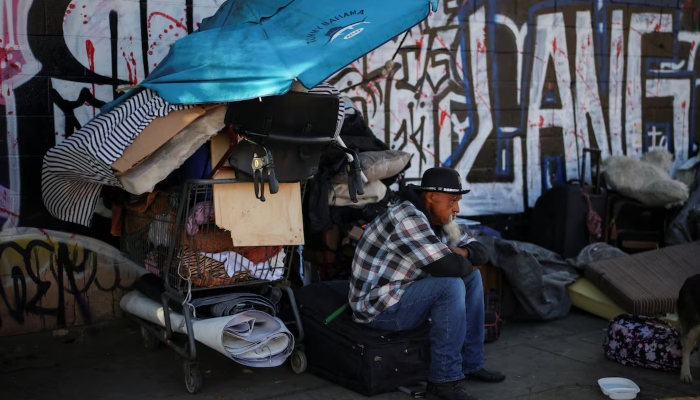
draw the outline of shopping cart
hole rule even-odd
[[[283,321],[286,326],[294,325],[296,333],[294,348],[289,358],[292,369],[297,373],[303,373],[307,364],[302,344],[304,333],[294,295],[288,278],[293,266],[301,264],[296,246],[272,246],[231,248],[232,242],[230,232],[220,229],[213,220],[214,189],[216,185],[235,184],[236,180],[188,180],[178,192],[155,192],[143,197],[136,203],[126,205],[121,238],[121,249],[126,256],[163,280],[165,290],[160,300],[163,304],[165,324],[161,326],[126,312],[126,316],[139,324],[146,348],[155,348],[162,341],[184,358],[185,386],[190,393],[196,393],[202,388],[202,377],[197,360],[197,350],[193,328],[194,308],[190,301],[206,291],[219,290],[234,291],[244,287],[248,290],[277,287],[286,295],[293,317],[293,321]],[[187,332],[184,344],[174,336],[181,335],[171,329],[172,304],[181,305]],[[223,261],[202,255],[231,251],[241,259]],[[305,185],[300,182],[302,199]],[[231,272],[231,265],[237,266],[237,270]]]

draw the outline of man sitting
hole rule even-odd
[[[424,172],[420,188],[410,184],[400,194],[402,201],[391,207],[367,226],[357,246],[353,261],[349,300],[355,322],[366,324],[370,328],[397,331],[415,329],[427,320],[431,321],[430,340],[431,346],[428,391],[443,399],[478,400],[461,385],[464,379],[475,379],[488,382],[501,382],[506,378],[501,373],[484,369],[484,296],[480,272],[472,266],[480,266],[488,260],[485,246],[461,231],[455,221],[462,195],[470,191],[463,190],[459,174],[450,168],[431,168]]]

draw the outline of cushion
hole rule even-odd
[[[156,185],[163,180],[172,172],[178,168],[205,143],[225,126],[224,119],[227,107],[218,107],[207,111],[205,115],[199,118],[181,130],[177,134],[140,163],[123,173],[114,174],[127,192],[138,195],[153,191]]]
[[[349,196],[349,189],[347,183],[340,183],[333,186],[329,191],[329,206],[346,206],[352,208],[364,208],[364,205],[376,203],[383,199],[386,196],[387,188],[381,181],[376,180],[365,184],[363,184],[364,194],[362,195],[357,195],[358,203],[353,203]]]
[[[651,316],[674,312],[680,288],[687,278],[700,272],[700,240],[690,243],[639,253],[633,255],[594,262],[585,267],[585,277],[626,311],[630,313]]]
[[[385,179],[397,175],[405,169],[412,158],[413,154],[398,150],[387,150],[383,151],[371,151],[363,152],[358,154],[362,169],[369,182]],[[344,169],[340,173],[331,179],[331,183],[347,183],[347,175]]]

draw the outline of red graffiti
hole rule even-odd
[[[441,111],[441,112],[439,124],[440,130],[442,129],[444,122],[445,119],[449,117],[449,114],[444,110]]]
[[[19,216],[19,215],[2,207],[0,207],[0,213],[3,213],[11,216],[14,217],[18,218]]]
[[[150,30],[151,24],[151,20],[156,16],[160,16],[165,18],[172,22],[176,26],[186,31],[187,31],[187,29],[185,25],[171,16],[164,13],[163,12],[155,11],[156,12],[152,12],[149,16],[147,25]],[[171,24],[170,26],[171,30],[173,27]]]
[[[557,52],[557,42],[556,37],[555,37],[552,42],[553,55],[554,54],[558,53]]]
[[[132,84],[136,84],[134,82],[135,78],[134,78],[131,66],[127,60],[126,64],[128,71],[129,76],[129,80]]]
[[[484,43],[481,40],[477,40],[477,52],[483,54],[487,51],[486,50]]]
[[[39,231],[47,238],[47,242],[51,245],[53,246],[53,243],[49,235],[46,231],[46,230],[42,228],[38,228]]]
[[[20,47],[17,43],[19,42],[19,30],[25,28],[16,23],[14,24],[6,24],[4,29],[0,34],[0,62],[2,66],[0,69],[0,84],[11,80],[22,73],[22,67],[27,63]],[[5,0],[3,8],[3,19],[7,18],[16,21],[18,20],[18,11],[20,0]],[[0,93],[0,105],[5,105],[5,99]],[[7,96],[11,95],[9,87]]]
[[[88,64],[90,71],[95,72],[95,62],[94,60],[95,48],[91,40],[87,39],[86,42],[86,52],[88,60]],[[92,84],[91,92],[94,96],[96,93],[95,84],[93,82]],[[93,107],[93,118],[96,114],[96,111]]]

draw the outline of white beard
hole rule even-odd
[[[455,244],[459,243],[461,236],[461,230],[459,226],[451,215],[450,220],[447,224],[443,225],[443,229],[445,233],[451,242]]]

